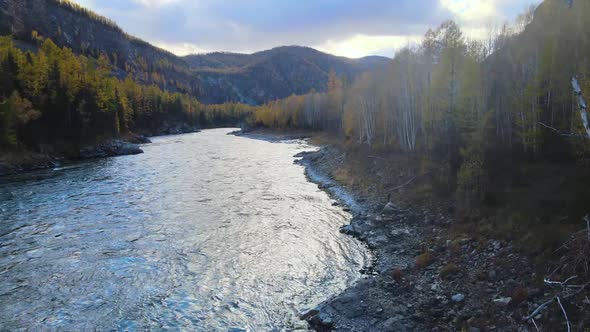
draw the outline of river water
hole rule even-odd
[[[153,144],[144,146],[145,154],[71,164],[62,168],[0,178],[0,330],[101,330],[137,331],[150,330],[245,331],[307,329],[297,317],[299,313],[349,286],[361,277],[359,271],[370,262],[369,251],[356,240],[339,233],[339,227],[348,222],[351,215],[332,205],[332,200],[314,184],[307,181],[303,167],[293,164],[295,153],[313,149],[301,141],[272,142],[228,135],[229,129],[215,129],[193,134],[155,138]]]

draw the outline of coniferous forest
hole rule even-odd
[[[46,39],[33,32],[38,48],[32,51],[24,51],[18,48],[11,36],[1,38],[0,43],[1,78],[0,93],[2,100],[0,119],[0,143],[3,148],[18,148],[38,150],[45,146],[65,149],[127,134],[131,132],[149,135],[165,133],[167,129],[177,126],[194,129],[221,126],[234,126],[245,120],[253,110],[250,106],[238,104],[204,105],[187,94],[166,92],[155,85],[140,85],[129,77],[121,81],[112,74],[113,68],[105,54],[95,58],[74,54],[70,49],[57,47],[50,39]]]

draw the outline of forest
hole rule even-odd
[[[587,16],[590,12],[590,1],[577,1],[570,6],[562,0],[547,0],[538,7],[532,6],[513,23],[489,28],[485,39],[468,39],[457,23],[448,21],[426,33],[421,43],[398,51],[387,71],[367,73],[354,82],[347,82],[331,72],[327,93],[312,93],[269,103],[258,109],[253,122],[265,126],[279,128],[307,128],[331,132],[350,145],[363,145],[375,150],[393,150],[434,162],[439,186],[457,194],[460,204],[467,206],[486,200],[487,185],[498,179],[506,169],[515,170],[514,164],[547,163],[586,166],[590,160],[588,138],[582,122],[571,82],[573,76],[578,77],[583,92],[590,93],[590,31],[587,24]],[[576,217],[581,217],[583,203],[579,203]]]
[[[152,135],[163,133],[176,126],[195,129],[216,126],[235,126],[248,117],[252,111],[251,107],[239,104],[205,105],[189,95],[164,91],[155,85],[142,85],[133,80],[131,75],[122,80],[113,75],[113,67],[107,56],[101,55],[97,58],[76,55],[70,49],[57,47],[52,41],[33,32],[32,37],[37,43],[37,51],[24,51],[17,47],[11,36],[0,37],[0,129],[0,147],[4,149],[57,150],[65,150],[109,138],[121,136],[131,132],[141,134]]]

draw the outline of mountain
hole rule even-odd
[[[250,67],[265,63],[270,61],[274,58],[291,57],[303,59],[324,72],[333,69],[338,72],[347,72],[356,73],[372,69],[378,66],[386,65],[391,59],[380,56],[370,56],[357,59],[353,59],[331,55],[308,47],[294,46],[280,46],[272,49],[251,54],[247,54],[219,52],[186,56],[182,58],[192,67],[204,71],[229,70],[246,70]]]
[[[330,55],[310,48],[293,46],[277,48],[252,54],[218,53],[180,57],[127,34],[114,22],[67,0],[0,0],[0,35],[13,34],[19,41],[29,43],[21,47],[33,47],[38,36],[51,38],[57,45],[70,48],[76,53],[97,57],[101,54],[107,55],[114,67],[115,74],[120,78],[130,76],[140,83],[157,85],[163,89],[173,92],[185,92],[197,97],[201,102],[211,104],[231,101],[252,104],[258,104],[296,94],[306,93],[313,89],[320,91],[325,91],[329,71],[333,69],[338,75],[344,75],[352,79],[364,71],[373,70],[388,63],[390,59],[383,57],[370,57],[359,59],[351,59]]]
[[[223,95],[230,96],[234,100],[254,104],[259,104],[265,101],[287,97],[292,94],[304,94],[313,89],[317,91],[324,91],[330,70],[334,70],[338,74],[352,79],[365,71],[384,66],[390,62],[390,58],[380,57],[370,57],[358,59],[351,59],[327,54],[308,47],[292,46],[283,46],[249,55],[230,53],[216,53],[185,56],[184,60],[204,79],[202,86],[209,88],[205,92],[206,97],[215,100],[221,99]]]

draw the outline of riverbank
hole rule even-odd
[[[143,135],[129,133],[113,139],[107,139],[91,144],[84,144],[78,147],[59,148],[51,147],[45,147],[50,152],[42,153],[28,150],[16,149],[4,151],[0,151],[0,176],[56,167],[65,161],[91,159],[130,155],[134,155],[144,153],[140,145],[152,143],[150,139]],[[173,135],[184,133],[198,132],[198,129],[190,128],[182,129],[168,130],[153,136]]]
[[[42,169],[50,168],[59,166],[63,161],[72,160],[92,159],[118,156],[140,154],[144,152],[139,145],[148,143],[150,139],[140,136],[133,136],[124,138],[107,140],[91,145],[86,145],[78,149],[74,152],[48,153],[41,153],[24,150],[5,151],[0,154],[0,176]]]
[[[316,330],[361,331],[453,331],[464,329],[472,331],[498,330],[502,331],[513,330],[521,326],[521,319],[540,294],[540,290],[532,290],[528,297],[533,303],[518,298],[521,285],[528,284],[534,275],[529,263],[513,251],[511,245],[498,240],[491,240],[485,243],[466,237],[455,237],[449,230],[453,221],[446,211],[448,207],[442,202],[428,206],[403,207],[390,204],[382,216],[380,212],[387,202],[385,193],[373,190],[365,191],[339,183],[354,195],[366,206],[366,212],[356,211],[352,223],[341,231],[365,241],[376,254],[375,275],[369,275],[352,287],[301,316]],[[338,183],[334,175],[341,164],[349,162],[345,153],[334,147],[323,147],[318,151],[301,155],[301,163],[307,166],[308,170]]]
[[[287,140],[308,139],[319,133],[312,132],[305,130],[290,130],[288,131],[275,129],[265,128],[261,129],[243,130],[238,130],[233,132],[227,133],[230,135],[243,136],[256,139],[260,139],[270,141],[282,141]]]
[[[297,162],[305,166],[309,179],[341,201],[354,215],[350,225],[343,228],[342,232],[352,235],[368,244],[377,257],[373,270],[355,285],[300,316],[316,331],[476,331],[526,331],[534,329],[533,321],[547,330],[567,328],[562,311],[551,299],[561,296],[569,313],[569,319],[581,328],[589,323],[583,293],[584,289],[574,288],[567,290],[546,284],[543,280],[555,266],[555,261],[545,258],[546,268],[540,271],[538,258],[522,250],[521,243],[490,233],[466,231],[459,221],[452,198],[442,199],[432,193],[431,180],[426,171],[408,158],[379,152],[350,149],[314,136],[311,141],[322,146],[317,152],[301,153]],[[567,276],[555,274],[551,278],[564,281]],[[350,193],[354,199],[347,199],[341,192]],[[388,193],[395,204],[388,204]],[[253,135],[263,135],[269,132],[254,132]]]

